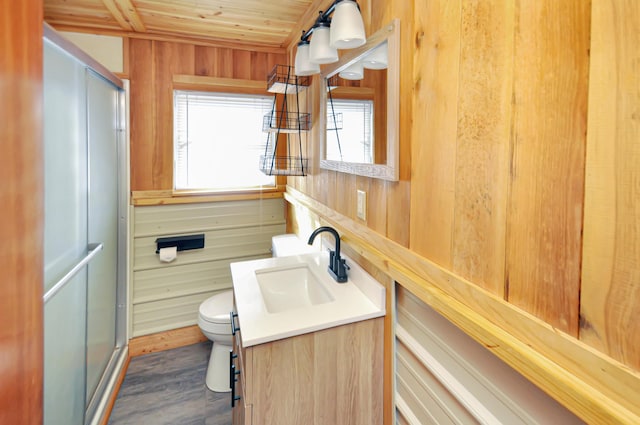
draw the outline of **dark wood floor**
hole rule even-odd
[[[215,393],[208,390],[205,385],[205,376],[212,342],[207,342],[162,352],[132,358],[124,381],[119,392],[109,421],[109,425],[231,425],[231,420],[230,393]]]

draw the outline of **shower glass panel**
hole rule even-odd
[[[76,274],[72,280],[45,305],[44,314],[44,333],[45,337],[44,368],[44,383],[45,387],[44,408],[44,425],[75,424],[84,424],[85,406],[85,387],[86,377],[85,372],[86,292],[87,274],[85,269]]]
[[[45,179],[44,290],[48,291],[78,264],[88,253],[87,222],[88,181],[87,174],[86,120],[78,118],[86,116],[85,72],[84,66],[68,54],[50,42],[44,41],[44,175]],[[80,424],[84,423],[86,370],[85,365],[86,337],[86,294],[87,272],[84,266],[44,307],[44,424]]]
[[[92,71],[87,69],[88,138],[89,150],[89,220],[88,235],[90,243],[103,243],[103,251],[91,263],[88,268],[89,273],[87,306],[89,313],[87,319],[87,405],[91,401],[116,347],[116,303],[118,251],[118,175],[117,170],[118,158],[117,131],[118,91],[114,86]]]
[[[51,288],[69,269],[86,255],[87,245],[87,215],[86,208],[88,196],[86,129],[86,121],[78,118],[86,116],[85,67],[71,56],[50,42],[45,41],[44,46],[44,143],[45,210],[44,267],[45,292]]]

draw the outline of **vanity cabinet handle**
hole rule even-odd
[[[231,390],[231,405],[232,409],[235,406],[235,402],[241,399],[241,397],[235,395],[235,384],[237,381],[237,377],[240,373],[240,370],[236,370],[236,366],[234,364],[234,360],[239,356],[232,351],[230,351],[230,368],[229,383]]]
[[[236,388],[235,384],[237,381],[236,375],[240,375],[240,370],[236,371],[234,366],[232,370],[232,376],[231,374],[232,379],[231,386],[231,407],[234,408],[235,406],[235,402],[241,399],[241,397],[240,396],[236,396]]]
[[[235,336],[236,332],[240,330],[240,328],[235,326],[235,318],[238,317],[238,314],[231,311],[230,314],[230,323],[232,335]]]
[[[232,352],[234,351],[229,351],[230,355],[229,364],[229,386],[232,387],[233,385],[235,374],[235,370],[234,359],[238,356]]]
[[[234,408],[235,406],[235,402],[241,399],[241,397],[235,395],[235,386],[234,384],[231,388],[231,408]]]

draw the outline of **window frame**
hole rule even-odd
[[[260,198],[264,195],[273,196],[281,196],[286,189],[287,176],[275,176],[275,186],[262,188],[204,189],[175,189],[175,174],[174,157],[175,151],[174,142],[174,91],[190,91],[220,93],[256,95],[270,97],[273,93],[268,92],[265,81],[188,75],[174,75],[171,90],[171,122],[172,130],[171,149],[172,171],[172,184],[171,197],[182,198],[178,203],[189,202],[184,198],[196,197],[210,201],[218,199],[222,200],[235,199],[251,199]]]

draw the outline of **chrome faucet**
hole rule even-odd
[[[328,271],[331,276],[339,283],[347,282],[347,271],[349,268],[345,260],[340,257],[340,237],[338,233],[334,228],[327,226],[322,226],[313,231],[308,240],[308,244],[312,245],[315,238],[320,232],[330,232],[335,238],[335,251],[329,251],[329,262]]]

